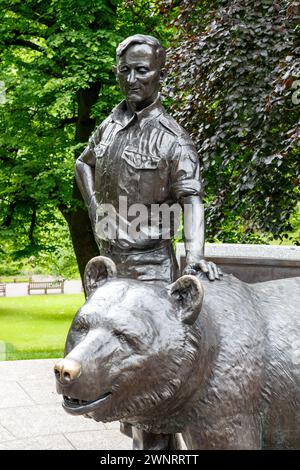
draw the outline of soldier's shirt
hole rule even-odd
[[[201,187],[198,155],[192,141],[186,132],[165,110],[158,99],[142,111],[132,114],[127,108],[125,100],[115,107],[111,114],[97,129],[90,139],[88,147],[79,159],[95,168],[95,189],[98,206],[104,208],[103,204],[111,204],[115,213],[110,212],[108,230],[103,230],[103,225],[96,224],[96,237],[108,240],[121,248],[145,248],[157,244],[157,240],[173,238],[174,226],[163,226],[161,215],[156,217],[157,208],[151,205],[167,204],[168,208],[186,196],[201,194]],[[138,213],[134,204],[143,204],[147,210],[147,215]],[[137,226],[132,221],[138,217],[138,233],[130,229]],[[97,213],[103,215],[103,209]]]

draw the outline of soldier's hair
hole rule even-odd
[[[166,52],[159,41],[159,40],[149,35],[137,34],[132,36],[128,37],[119,44],[116,50],[117,61],[132,45],[138,44],[147,44],[155,50],[157,61],[160,68],[164,67],[166,60]]]

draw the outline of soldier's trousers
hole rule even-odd
[[[155,248],[140,250],[121,250],[106,242],[103,242],[99,248],[101,255],[111,258],[117,266],[118,277],[123,277],[150,282],[160,282],[171,283],[178,278],[178,266],[171,240],[165,240],[159,243]]]
[[[154,249],[140,251],[134,250],[123,250],[117,249],[107,242],[103,242],[99,248],[101,255],[106,256],[112,259],[116,265],[118,277],[125,277],[147,282],[161,282],[169,284],[173,282],[178,278],[179,270],[174,250],[171,241],[167,240],[158,244]],[[176,435],[170,435],[154,434],[134,428],[128,423],[120,423],[120,431],[124,434],[133,439],[133,449],[140,449],[167,450],[180,448],[179,442]]]

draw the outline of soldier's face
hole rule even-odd
[[[120,86],[122,92],[125,96],[129,104],[135,109],[142,109],[152,103],[156,98],[158,94],[160,83],[163,73],[159,67],[155,51],[152,47],[146,44],[135,44],[130,47],[126,51],[120,58],[117,66],[116,73]]]

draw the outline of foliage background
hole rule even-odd
[[[169,75],[163,93],[165,104],[177,120],[191,133],[198,148],[205,182],[205,199],[207,210],[207,237],[209,241],[250,242],[280,241],[294,230],[298,236],[300,225],[298,211],[300,173],[299,142],[299,104],[292,101],[299,74],[299,2],[283,0],[209,0],[155,1],[61,0],[39,1],[0,0],[0,5],[3,18],[0,25],[0,159],[0,274],[15,274],[21,271],[46,271],[69,277],[77,274],[77,263],[81,273],[87,261],[97,253],[87,215],[74,181],[74,160],[84,148],[91,132],[108,114],[121,97],[112,70],[116,45],[126,36],[139,32],[156,35],[169,49]]]
[[[299,126],[300,64],[300,2],[284,0],[223,0],[194,2],[183,0],[180,4],[180,12],[173,21],[177,28],[177,46],[169,49],[169,76],[165,94],[172,99],[171,109],[174,116],[191,134],[198,147],[206,189],[206,206],[207,238],[212,241],[261,243],[272,240],[281,241],[296,229],[300,189],[300,130]],[[165,1],[164,6],[166,13],[173,2]],[[291,241],[299,244],[299,231]]]
[[[151,32],[163,40],[161,20],[152,2],[142,1],[127,4],[123,1],[92,0],[54,0],[48,1],[30,0],[25,2],[0,0],[0,5],[3,16],[0,27],[0,79],[2,86],[0,109],[0,174],[1,274],[15,274],[21,270],[32,271],[32,261],[36,270],[47,270],[67,277],[77,273],[76,260],[81,274],[88,259],[97,254],[88,217],[74,181],[74,162],[86,145],[88,138],[96,126],[106,117],[121,98],[112,69],[115,59],[115,48],[123,38],[136,32]]]

